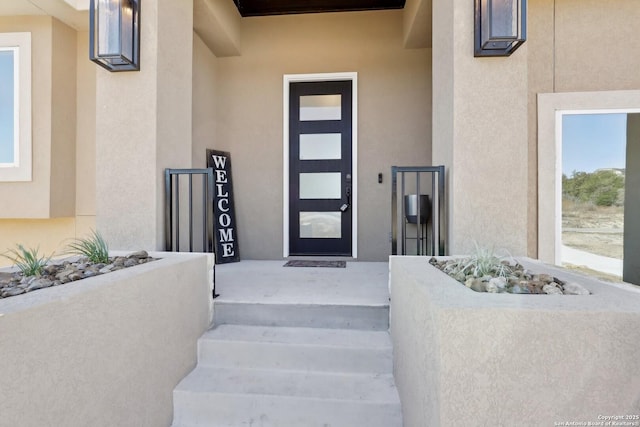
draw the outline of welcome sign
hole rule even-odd
[[[240,261],[239,255],[235,214],[233,198],[233,191],[231,173],[231,164],[230,153],[216,150],[207,149],[207,167],[213,169],[214,181],[214,197],[213,201],[214,221],[214,230],[216,246],[215,255],[216,259],[216,263],[220,264]]]

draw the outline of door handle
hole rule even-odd
[[[340,209],[342,212],[346,212],[349,208],[351,204],[351,186],[349,185],[347,185],[345,190],[345,194],[347,198],[347,202],[341,205]]]
[[[345,179],[346,183],[345,194],[347,198],[347,202],[343,204],[339,208],[342,213],[346,212],[349,208],[351,204],[351,174],[349,173],[350,174],[346,174]]]

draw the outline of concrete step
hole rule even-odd
[[[238,325],[222,325],[205,333],[199,340],[198,361],[199,366],[263,369],[279,369],[322,372],[379,373],[392,373],[392,346],[389,334],[385,331],[371,331],[336,329],[252,326]]]
[[[198,342],[198,365],[174,390],[174,427],[258,426],[265,427],[393,427],[402,425],[401,406],[392,373],[392,347],[389,335],[388,269],[385,263],[349,263],[345,269],[283,268],[281,262],[244,262],[219,267],[220,297],[214,301],[214,329],[207,332]]]
[[[207,426],[256,426],[271,427],[329,426],[336,427],[379,426],[390,427],[402,425],[400,402],[391,374],[357,374],[228,368],[216,368],[200,365],[174,389],[174,427]]]
[[[233,324],[264,326],[303,327],[314,328],[333,328],[386,331],[389,327],[389,308],[387,304],[358,305],[354,304],[270,303],[225,301],[221,300],[214,303],[214,325]]]

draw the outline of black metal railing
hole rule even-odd
[[[199,252],[214,253],[214,215],[213,211],[214,185],[213,168],[205,169],[165,169],[165,250],[177,252]],[[213,268],[213,299],[218,296],[215,291],[215,262]],[[198,176],[201,178],[194,181],[194,176]]]
[[[392,212],[392,219],[391,242],[393,255],[445,255],[447,250],[446,235],[445,190],[445,166],[400,167],[394,165],[391,169],[392,175],[392,192],[391,196]],[[415,251],[409,244],[415,240]],[[400,254],[398,250],[398,237],[400,237]]]

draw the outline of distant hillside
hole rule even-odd
[[[625,168],[602,168],[594,170],[594,173],[611,171],[612,172],[616,173],[618,175],[625,176]]]
[[[570,178],[563,174],[562,183],[563,198],[577,202],[588,203],[592,203],[598,206],[620,206],[624,204],[624,169],[612,169],[599,169],[592,173],[582,172],[573,172]]]

